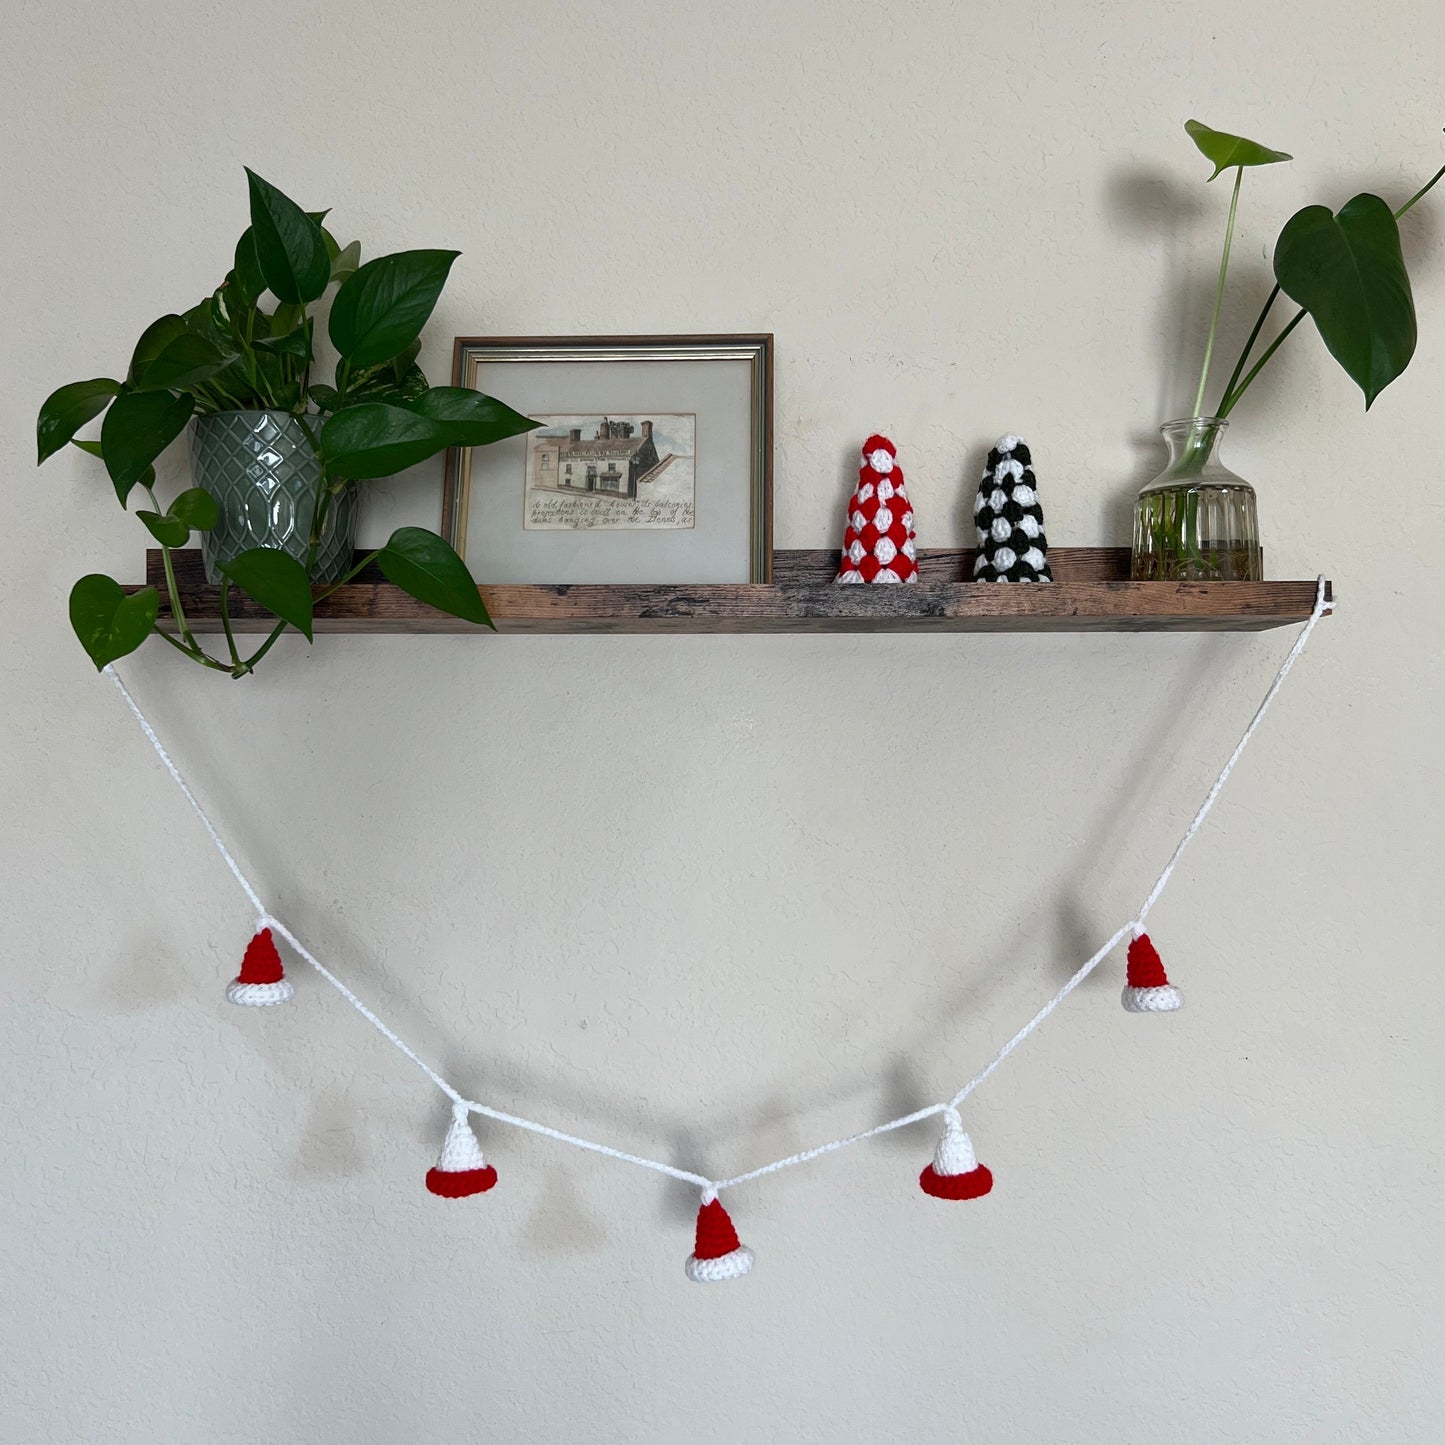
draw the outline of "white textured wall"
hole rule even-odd
[[[79,455],[32,470],[33,410],[58,383],[120,368],[143,325],[214,285],[243,221],[247,162],[378,251],[419,244],[465,249],[422,358],[440,380],[453,334],[769,330],[778,333],[778,545],[831,543],[857,438],[877,427],[898,438],[927,544],[957,544],[983,448],[1007,428],[1033,442],[1055,542],[1123,542],[1131,489],[1158,468],[1152,425],[1186,407],[1225,204],[1180,129],[1190,114],[1297,152],[1297,163],[1247,180],[1226,351],[1232,358],[1278,224],[1299,204],[1372,186],[1400,198],[1442,159],[1434,5],[1097,3],[683,4],[679,3],[25,4],[7,17],[5,55],[3,453],[9,503],[3,597],[4,990],[0,1030],[0,1434],[24,1445],[456,1440],[646,1442],[1437,1442],[1441,1435],[1441,711],[1439,399],[1445,374],[1445,210],[1431,202],[1406,226],[1424,324],[1416,365],[1371,414],[1304,332],[1238,413],[1227,459],[1259,485],[1272,575],[1333,574],[1342,598],[1153,921],[1189,1008],[1168,1020],[1125,1017],[1112,964],[979,1094],[967,1120],[999,1184],[986,1202],[945,1208],[917,1192],[926,1126],[738,1192],[729,1202],[760,1263],[746,1283],[702,1291],[682,1279],[696,1197],[629,1168],[493,1129],[496,1193],[448,1205],[421,1190],[446,1110],[338,999],[307,984],[288,1011],[243,1013],[220,1000],[252,918],[140,736],[68,634],[64,597],[82,571],[139,572],[142,533]],[[260,677],[238,684],[193,672],[154,645],[123,668],[281,912],[465,1088],[500,1105],[723,1174],[938,1097],[971,1073],[1141,897],[1289,642],[1282,633],[1238,637],[358,638],[281,645]],[[384,487],[372,520],[436,517],[438,468]],[[590,718],[630,745],[576,745]]]

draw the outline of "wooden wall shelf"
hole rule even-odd
[[[955,548],[920,553],[920,582],[909,586],[839,586],[832,582],[838,555],[835,549],[776,552],[773,583],[714,585],[495,585],[479,589],[501,632],[572,633],[1075,631],[1253,631],[1303,622],[1314,609],[1315,581],[1195,583],[1129,581],[1129,551],[1121,548],[1053,548],[1049,554],[1056,581],[1049,585],[963,582],[972,570],[974,552]],[[473,632],[482,630],[416,602],[370,569],[316,606],[316,632],[381,634]],[[173,554],[188,622],[196,632],[220,632],[219,589],[205,582],[197,550]],[[233,590],[231,612],[236,632],[267,632],[275,620]],[[161,553],[147,552],[147,581],[162,592],[162,626],[168,625]]]

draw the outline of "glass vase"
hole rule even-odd
[[[1139,492],[1135,507],[1131,575],[1134,580],[1263,581],[1255,490],[1218,461],[1219,442],[1228,423],[1220,418],[1196,417],[1167,422],[1160,429],[1170,452],[1167,469]]]

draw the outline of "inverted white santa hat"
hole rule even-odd
[[[456,1102],[453,1109],[453,1118],[436,1165],[427,1173],[425,1181],[427,1189],[434,1194],[446,1198],[463,1198],[490,1190],[497,1182],[496,1169],[487,1164],[469,1121],[470,1110],[464,1102]]]
[[[978,1162],[971,1140],[963,1128],[961,1118],[956,1108],[949,1107],[944,1112],[945,1128],[936,1150],[933,1162],[920,1173],[920,1188],[932,1197],[950,1200],[966,1200],[981,1197],[991,1190],[993,1183],[992,1171]]]

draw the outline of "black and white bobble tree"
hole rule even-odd
[[[979,544],[974,569],[974,580],[1010,582],[1051,582],[1043,520],[1029,448],[1018,435],[1004,435],[990,451],[973,509]]]

